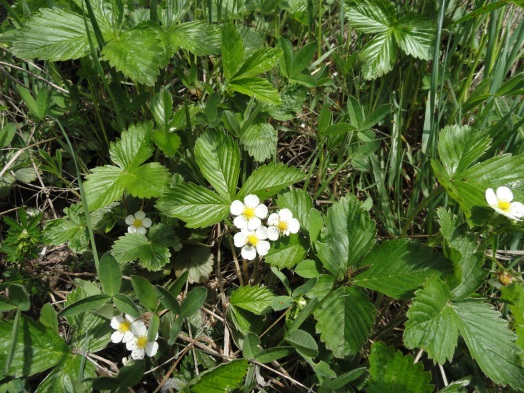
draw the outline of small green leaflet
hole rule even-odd
[[[259,286],[245,286],[239,288],[232,293],[230,300],[231,305],[254,313],[258,315],[262,315],[270,311],[272,302],[275,296],[270,290],[265,287]]]

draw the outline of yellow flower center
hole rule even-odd
[[[279,221],[278,225],[278,229],[282,232],[284,232],[288,229],[288,225],[287,223],[283,221]]]
[[[506,201],[498,201],[498,205],[499,209],[500,209],[506,212],[509,211],[511,205],[510,202]]]
[[[255,217],[255,210],[252,208],[245,208],[243,214],[246,219],[249,220]]]
[[[133,226],[136,227],[140,227],[144,226],[142,224],[142,220],[136,219],[133,222]]]
[[[249,235],[247,238],[247,243],[251,246],[256,246],[259,240],[255,235]]]
[[[139,336],[137,339],[136,344],[137,348],[145,349],[146,346],[148,341],[146,336]]]
[[[130,322],[126,320],[119,324],[118,331],[124,333],[130,330],[131,326],[131,322]]]

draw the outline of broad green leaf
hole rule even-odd
[[[261,200],[265,200],[271,197],[287,187],[305,178],[305,174],[299,170],[293,167],[289,167],[280,163],[270,163],[270,164],[262,166],[255,170],[243,185],[238,193],[236,198],[241,200],[246,196],[250,194],[256,194]]]
[[[24,286],[17,284],[9,284],[8,287],[9,295],[14,304],[22,311],[28,311],[31,307],[31,302],[28,294]]]
[[[196,378],[196,382],[190,384],[190,392],[197,393],[227,393],[235,389],[241,385],[248,368],[248,361],[243,359],[241,360],[234,360],[228,363],[225,363],[213,368],[207,370],[202,373]]]
[[[174,314],[179,315],[181,311],[180,309],[180,305],[178,301],[175,296],[174,296],[166,289],[162,287],[157,285],[156,289],[160,296],[160,300],[163,306],[167,309],[174,313]]]
[[[376,342],[372,347],[369,359],[370,365],[369,371],[371,378],[368,388],[365,392],[374,393],[404,393],[408,392],[415,393],[431,393],[434,389],[433,385],[430,385],[431,377],[431,372],[424,371],[424,367],[422,363],[414,364],[414,358],[410,355],[404,355],[393,347],[387,347],[384,343]]]
[[[392,19],[396,13],[392,3],[388,0],[360,0],[348,2],[346,10],[346,16],[350,22],[350,26],[363,33],[378,33],[386,31],[393,23]]]
[[[244,60],[241,66],[233,76],[231,82],[237,79],[250,78],[267,71],[269,71],[274,68],[278,60],[282,53],[282,50],[277,48],[262,47],[256,50],[248,57]]]
[[[122,132],[120,139],[111,143],[109,151],[111,160],[121,168],[124,169],[131,169],[139,166],[152,156],[154,150],[151,144],[152,125],[150,121],[146,123],[140,123],[129,126],[128,130]]]
[[[33,321],[27,317],[21,314],[19,333],[17,336],[16,347],[10,368],[6,374],[19,378],[25,376],[30,376],[48,369],[64,361],[73,354],[65,342],[56,332],[39,323]],[[7,356],[11,342],[12,321],[0,320],[0,364],[5,365],[7,360]]]
[[[66,361],[60,364],[51,371],[39,385],[35,393],[69,393],[75,391],[74,382],[90,378],[96,378],[96,367],[92,362],[88,361],[84,362],[81,355],[75,355],[67,358]],[[83,386],[89,389],[90,383],[85,381]]]
[[[119,264],[111,254],[105,253],[100,260],[99,271],[99,277],[102,288],[105,293],[112,296],[119,292],[121,286],[122,280],[122,275]]]
[[[15,39],[13,45],[13,53],[20,58],[28,59],[37,58],[41,60],[47,60],[56,61],[77,59],[89,53],[89,44],[84,19],[83,17],[70,11],[55,7],[53,8],[41,8],[36,16],[28,22],[25,26],[15,33]],[[89,33],[94,39],[94,33],[88,20]]]
[[[456,316],[451,304],[451,295],[449,287],[443,281],[435,276],[427,281],[423,288],[417,291],[412,304],[407,313],[408,320],[405,325],[404,338],[404,344],[409,348],[422,348],[427,352],[429,357],[441,364],[452,360],[457,345],[458,335],[458,330]]]
[[[117,310],[122,313],[126,313],[135,318],[140,317],[140,312],[135,304],[130,298],[125,295],[117,293],[113,297],[113,302]]]
[[[122,196],[125,190],[124,182],[123,180],[124,172],[121,168],[111,165],[106,165],[102,167],[96,167],[91,170],[91,173],[86,176],[86,180],[84,183],[84,188],[88,205],[90,211],[96,210],[109,205],[113,202],[119,200]]]
[[[193,246],[186,246],[176,255],[174,263],[174,270],[177,277],[179,277],[186,272],[188,272],[187,280],[190,284],[207,282],[213,270],[214,256],[212,253],[210,248],[198,245]]]
[[[255,123],[246,129],[240,136],[240,140],[242,144],[251,156],[258,162],[262,162],[272,157],[276,154],[277,142],[277,132],[270,123]]]
[[[167,246],[149,239],[145,235],[137,233],[127,233],[127,234],[118,238],[114,243],[111,250],[112,254],[119,263],[126,263],[137,260],[140,260],[140,265],[151,271],[158,271],[164,266],[169,263],[171,254]]]
[[[0,129],[0,148],[4,148],[10,145],[12,141],[16,134],[16,125],[13,123],[9,123],[4,126],[4,127]]]
[[[510,302],[509,307],[510,310],[515,322],[514,326],[518,337],[516,342],[523,351],[524,349],[524,287],[517,282],[505,287],[501,288],[501,298]]]
[[[291,71],[289,77],[293,78],[297,76],[309,66],[316,51],[318,46],[316,42],[310,42],[305,45],[297,51],[293,58],[292,63]]]
[[[117,377],[121,385],[125,387],[131,387],[137,384],[142,380],[144,375],[146,362],[142,361],[138,361],[124,367],[120,369]]]
[[[407,239],[396,239],[385,242],[374,248],[363,260],[361,265],[371,265],[369,269],[357,275],[353,281],[354,285],[378,291],[396,299],[408,299],[416,289],[422,286],[428,277],[435,275],[442,277],[452,272],[451,265],[442,254],[434,252],[432,249],[417,242],[413,242]]]
[[[166,54],[162,47],[162,43],[156,31],[148,25],[142,25],[126,30],[105,45],[101,53],[101,59],[106,60],[115,68],[133,81],[150,86],[154,85],[164,63]]]
[[[181,311],[180,318],[189,318],[201,308],[205,302],[207,295],[207,289],[203,287],[194,287],[191,291],[187,292],[186,296],[182,302],[181,307]]]
[[[251,333],[259,335],[262,331],[264,317],[262,316],[256,315],[251,312],[233,306],[229,308],[230,317],[234,324],[237,330],[244,336]]]
[[[254,359],[255,355],[259,353],[260,351],[259,347],[261,343],[259,337],[252,333],[248,333],[244,338],[242,348],[242,353],[244,358],[249,359]]]
[[[151,112],[155,121],[156,126],[160,128],[162,131],[166,132],[170,131],[170,121],[173,111],[173,98],[171,94],[167,88],[162,87],[158,93],[152,97],[150,104]]]
[[[169,182],[169,173],[167,169],[158,162],[152,162],[127,170],[127,171],[122,178],[122,183],[125,189],[133,196],[140,198],[150,198],[159,197]]]
[[[304,259],[307,253],[309,247],[307,241],[295,234],[291,236],[281,237],[276,241],[272,242],[271,247],[268,253],[264,258],[267,263],[280,269],[289,268],[293,267]]]
[[[307,278],[319,278],[322,273],[320,265],[314,260],[307,259],[297,264],[294,270],[295,274],[299,275],[300,277]]]
[[[63,218],[58,219],[50,220],[46,222],[43,233],[45,243],[51,245],[60,245],[67,242],[68,246],[75,252],[83,252],[89,246],[89,240],[87,228],[83,223],[76,223],[69,219]]]
[[[222,65],[224,69],[225,79],[230,80],[240,67],[242,63],[244,55],[244,43],[242,38],[235,26],[230,20],[224,23],[222,30]]]
[[[311,334],[303,330],[298,329],[293,331],[286,335],[285,340],[289,343],[302,355],[306,357],[315,358],[318,354],[318,346],[316,341]]]
[[[434,42],[435,42],[436,28],[434,23],[418,14],[407,14],[396,23],[393,30],[396,41],[400,48],[407,54],[419,59],[428,60],[432,58]]]
[[[22,85],[17,85],[16,88],[23,101],[27,106],[29,109],[30,114],[37,120],[42,120],[43,118],[41,114],[40,115],[40,110],[36,101],[33,97],[33,95],[27,88],[20,86]]]
[[[205,188],[191,183],[182,183],[175,186],[161,196],[156,204],[156,208],[164,214],[170,217],[176,217],[186,222],[186,226],[190,228],[201,228],[216,224],[224,219],[228,216],[230,209],[230,204],[228,200]]]
[[[255,360],[261,363],[269,363],[284,357],[291,355],[295,352],[295,348],[288,346],[290,347],[275,347],[264,350],[260,352],[255,356]]]
[[[188,50],[194,54],[200,56],[205,56],[211,54],[218,54],[220,51],[220,45],[221,41],[220,30],[217,25],[212,25],[202,21],[191,21],[174,25],[166,35],[169,42],[173,47],[180,47]]]
[[[235,79],[227,86],[232,90],[252,97],[262,102],[277,105],[281,103],[281,99],[275,87],[266,79],[259,77],[250,77],[248,78],[241,78]]]
[[[277,205],[281,208],[287,208],[292,212],[294,217],[298,220],[303,230],[307,232],[309,228],[309,219],[311,211],[314,207],[311,197],[308,192],[298,188],[292,188],[279,194],[277,198]]]
[[[231,295],[230,301],[231,305],[235,306],[254,313],[258,315],[262,315],[265,314],[271,310],[271,304],[275,296],[267,287],[257,286],[248,286],[240,287],[234,291]]]
[[[101,294],[97,295],[94,295],[82,298],[81,299],[70,304],[66,307],[61,310],[58,314],[59,317],[64,317],[73,316],[77,314],[97,309],[107,303],[112,296],[105,294]]]
[[[152,138],[155,144],[166,156],[171,157],[175,155],[179,148],[182,142],[180,136],[174,132],[166,131],[157,131],[153,133]]]
[[[387,104],[384,104],[375,109],[372,113],[366,116],[362,123],[361,127],[356,127],[363,131],[371,128],[378,124],[378,123],[384,119],[384,117],[391,113],[391,106]]]
[[[364,78],[368,80],[375,79],[389,72],[393,69],[393,63],[397,55],[397,48],[392,34],[389,30],[378,35],[364,47],[360,53],[360,58],[363,62],[363,70]]]
[[[321,339],[337,358],[343,358],[352,354],[358,353],[367,340],[374,320],[375,312],[375,307],[361,291],[353,287],[340,287],[329,293],[322,301],[319,306],[314,312],[315,319],[317,320],[316,329],[321,335]]]
[[[10,299],[6,297],[2,296],[0,296],[0,312],[2,312],[12,310],[17,308],[17,305]],[[1,371],[1,366],[0,369]]]
[[[238,147],[232,137],[217,130],[209,130],[197,139],[194,150],[195,159],[203,175],[220,195],[230,203],[236,194],[240,169],[240,153]]]
[[[298,116],[296,115],[301,112],[306,100],[308,96],[308,89],[304,86],[296,84],[287,84],[280,93],[281,101],[280,105],[268,105],[266,110],[270,116],[277,120],[284,121],[294,119]]]
[[[47,303],[43,305],[43,306],[40,312],[40,316],[39,321],[40,323],[58,333],[58,324],[57,313],[52,304],[51,303]]]
[[[450,249],[446,249],[448,258],[453,262],[454,268],[454,275],[448,279],[448,285],[451,289],[452,298],[455,301],[462,299],[470,295],[476,291],[484,281],[487,271],[482,268],[485,259],[484,252],[480,249],[476,238],[471,234],[466,224],[457,227],[455,218],[443,208],[438,208],[437,214],[439,218],[440,230]]]
[[[334,203],[327,213],[327,228],[321,233],[321,240],[315,242],[315,247],[317,251],[317,255],[322,262],[325,268],[337,278],[342,278],[346,273],[349,267],[355,266],[360,266],[362,258],[369,252],[375,243],[375,234],[376,232],[375,223],[371,221],[368,211],[364,210],[355,196],[349,194],[338,202]]]
[[[158,301],[158,296],[154,286],[146,279],[142,277],[138,276],[131,276],[131,282],[137,296],[141,303],[148,311],[153,312],[156,310]]]

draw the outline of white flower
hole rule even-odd
[[[129,225],[128,232],[135,233],[146,234],[147,230],[152,224],[151,219],[146,217],[146,214],[141,210],[132,215],[128,215],[125,220],[126,224]]]
[[[115,329],[111,337],[111,341],[114,343],[119,343],[121,342],[126,343],[133,339],[135,335],[135,331],[141,327],[141,326],[145,327],[144,323],[139,319],[134,318],[126,313],[125,316],[119,315],[114,316],[111,320],[110,324],[113,329]]]
[[[131,355],[132,359],[137,360],[143,359],[146,353],[149,357],[153,357],[158,351],[159,345],[156,341],[158,337],[158,332],[154,341],[150,342],[147,337],[148,333],[147,329],[145,325],[136,330],[134,338],[126,343],[126,348],[131,351]]]
[[[241,253],[242,257],[248,260],[252,260],[256,258],[257,252],[261,257],[267,254],[269,250],[270,246],[269,242],[265,240],[267,237],[267,228],[263,226],[259,226],[255,231],[251,231],[246,228],[243,229],[239,232],[234,235],[234,243],[236,247],[242,247]]]
[[[511,202],[513,199],[513,194],[511,190],[507,187],[498,187],[495,194],[493,188],[488,188],[485,195],[487,203],[497,212],[511,219],[519,221],[524,215],[524,205],[519,202]]]
[[[293,218],[292,212],[288,209],[282,209],[278,213],[273,213],[268,217],[267,224],[268,224],[267,235],[270,240],[277,240],[279,236],[289,236],[290,232],[294,234],[298,232],[300,228],[300,225],[297,219]]]
[[[130,357],[124,357],[123,356],[122,361],[123,366],[129,366],[133,364],[134,364],[134,360]]]
[[[261,219],[263,219],[267,216],[268,210],[264,204],[260,204],[259,198],[255,195],[251,194],[244,197],[244,203],[238,200],[233,201],[230,207],[231,214],[235,215],[234,225],[240,229],[246,228],[252,231],[256,230],[257,228],[261,226]]]

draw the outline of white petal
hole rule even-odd
[[[242,257],[248,260],[252,260],[256,258],[257,251],[256,250],[254,247],[248,246],[247,245],[242,248],[241,253]]]
[[[258,239],[262,240],[267,239],[267,228],[263,226],[259,226],[261,227],[258,227],[255,233]]]
[[[515,217],[519,219],[523,217],[524,215],[524,204],[523,204],[519,202],[514,202],[510,204],[510,207],[509,212]]]
[[[279,217],[277,213],[273,213],[268,217],[267,221],[267,225],[272,226],[274,225],[278,225],[279,221]]]
[[[237,247],[243,247],[247,242],[247,237],[245,233],[243,232],[239,232],[234,235],[234,245]]]
[[[144,358],[145,352],[143,348],[137,348],[132,350],[131,357],[136,360],[139,360]]]
[[[256,247],[257,251],[260,256],[263,256],[267,254],[270,248],[270,243],[267,241],[259,241]]]
[[[244,216],[242,215],[236,216],[233,222],[236,227],[240,229],[242,229],[247,228],[248,222]]]
[[[131,225],[135,221],[135,217],[132,215],[128,215],[125,220],[125,222],[127,225]]]
[[[143,234],[144,236],[147,232],[147,229],[141,226],[140,227],[136,227],[136,233]]]
[[[294,234],[298,232],[300,228],[300,224],[298,220],[294,218],[288,222],[288,228],[289,232]]]
[[[134,339],[135,336],[134,335],[132,332],[133,331],[126,331],[123,335],[123,337],[121,341],[124,343],[126,343]]]
[[[266,205],[262,204],[259,204],[255,209],[255,216],[261,219],[263,219],[267,216],[268,212],[268,209]]]
[[[121,332],[117,330],[111,335],[111,341],[114,343],[118,343],[122,342],[123,336],[124,338],[124,333]]]
[[[128,227],[128,232],[131,233],[136,233],[137,231],[137,227],[136,227],[133,225],[132,225]]]
[[[510,202],[511,202],[513,198],[513,194],[511,190],[507,187],[503,187],[505,186],[497,188],[496,194],[499,201],[500,200]]]
[[[138,318],[132,317],[132,316],[128,314],[124,314],[125,319],[130,322],[132,323],[136,321],[137,319]]]
[[[152,223],[152,220],[149,218],[147,217],[142,220],[142,226],[146,228],[147,228],[151,227]]]
[[[255,230],[261,226],[261,222],[260,218],[256,217],[253,217],[253,218],[247,221],[247,229],[254,231]]]
[[[113,329],[118,329],[120,325],[124,320],[124,318],[120,315],[115,315],[111,320],[110,324]]]
[[[511,219],[518,219],[515,217],[510,213],[506,211],[500,209],[500,208],[493,206],[491,207],[498,213]]]
[[[250,208],[256,208],[259,204],[259,200],[258,196],[254,195],[255,194],[250,194],[245,197],[244,200],[245,205]]]
[[[285,209],[280,210],[278,214],[281,220],[286,222],[292,219],[293,218],[293,214],[292,213],[289,209],[285,208]]]
[[[268,239],[273,241],[277,240],[280,234],[280,232],[276,227],[272,226],[267,229],[267,237]]]
[[[143,220],[146,216],[146,215],[143,211],[139,210],[141,211],[138,211],[134,214],[135,218],[139,220]]]
[[[145,351],[148,356],[151,357],[155,356],[156,352],[157,353],[159,346],[160,345],[156,342],[148,342],[146,345]]]
[[[126,343],[126,348],[131,351],[137,348],[137,343],[136,336],[135,338],[127,342]]]
[[[487,203],[491,206],[496,205],[498,204],[498,200],[493,189],[492,188],[488,188],[486,191],[485,195]]]
[[[241,215],[243,212],[245,207],[243,203],[241,201],[237,200],[233,201],[230,207],[230,210],[231,214],[236,215]]]
[[[142,321],[141,325],[140,323],[134,323],[131,327],[131,329],[134,335],[137,336],[145,336],[147,333],[147,329],[144,323]]]

